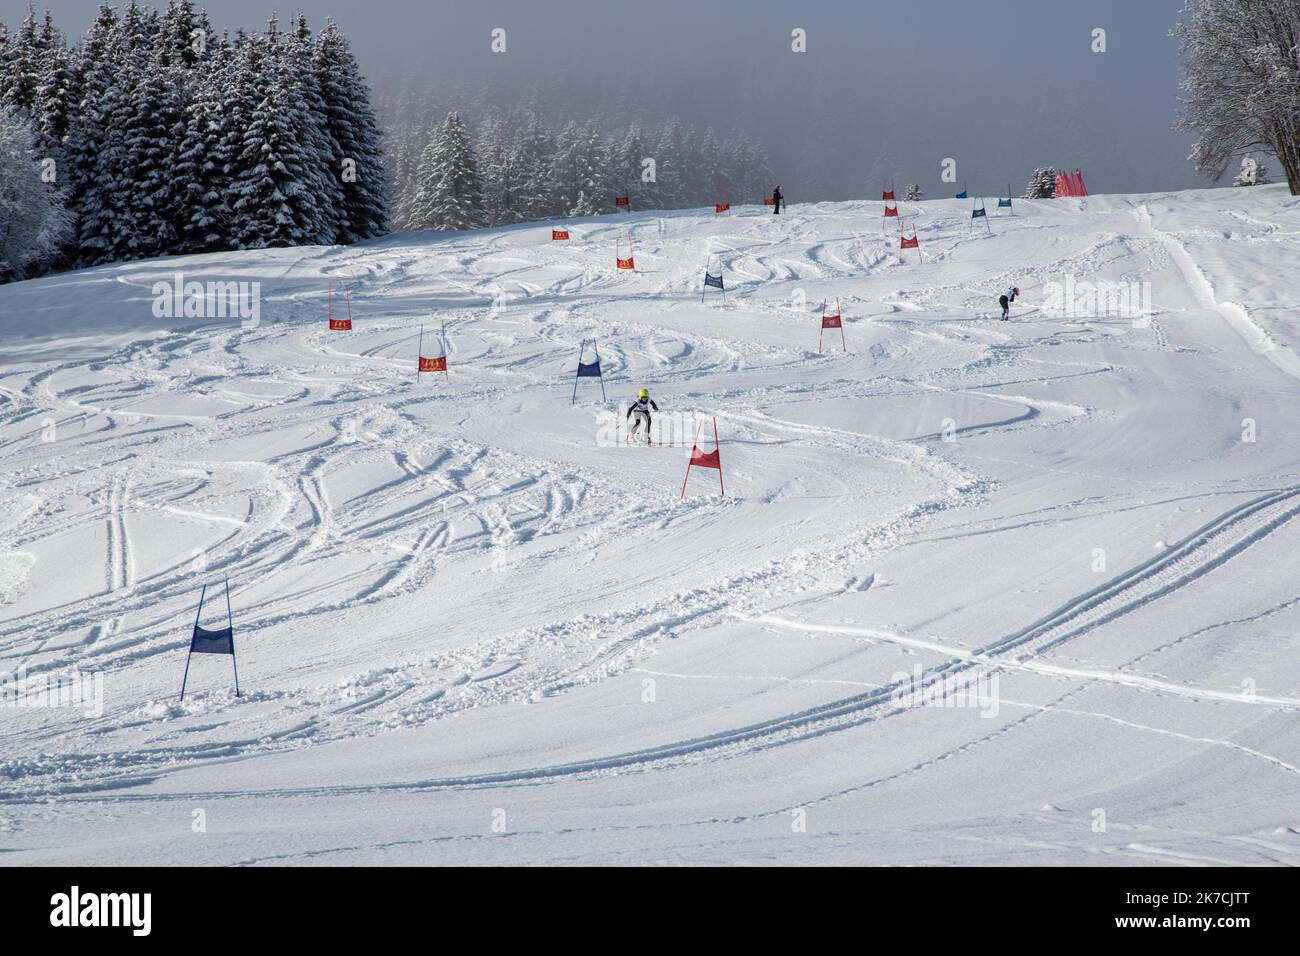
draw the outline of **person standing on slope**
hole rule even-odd
[[[783,200],[783,196],[778,184],[774,189],[772,198],[774,207],[774,215],[780,215],[781,207]]]
[[[1020,291],[1017,287],[1011,287],[999,297],[999,303],[1002,309],[1001,320],[1006,321],[1009,319],[1009,306],[1011,302],[1014,302]]]
[[[658,411],[657,405],[650,397],[647,389],[643,388],[639,390],[637,398],[628,409],[627,417],[633,421],[629,435],[629,441],[634,440],[643,422],[645,427],[645,443],[650,444],[651,409]]]

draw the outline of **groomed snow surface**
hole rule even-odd
[[[550,242],[550,223],[461,234],[404,234],[350,248],[286,249],[131,263],[0,287],[0,669],[38,679],[102,676],[103,707],[0,707],[0,864],[1291,864],[1300,862],[1300,431],[1300,206],[1279,187],[1016,203],[973,231],[966,201],[902,203],[926,260],[903,251],[879,201],[793,206],[779,219],[760,207],[574,220],[569,243]],[[261,321],[153,317],[155,282],[260,281]],[[1047,283],[1149,282],[1149,315],[1047,316]],[[213,584],[202,623],[220,627],[230,577],[242,698],[234,697],[228,656],[195,655],[183,705],[177,699],[200,586]],[[641,385],[660,405],[661,445],[629,448],[615,425]],[[684,503],[678,500],[697,417],[720,432],[726,498],[713,471],[693,470]],[[418,333],[446,321],[450,375],[414,375]],[[587,378],[571,400],[580,341],[596,337],[610,400]],[[354,331],[326,331],[326,284],[351,291]],[[822,299],[842,307],[847,353],[832,330],[817,353]],[[728,289],[699,301],[705,262],[719,255]],[[637,272],[614,270],[615,240],[632,232]],[[997,321],[997,293],[1020,286],[1012,323]]]

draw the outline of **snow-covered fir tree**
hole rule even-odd
[[[77,175],[83,189],[77,196],[76,210],[80,221],[78,257],[82,265],[91,265],[126,258],[130,236],[125,229],[133,213],[128,204],[133,193],[130,182],[133,171],[130,167],[127,140],[134,112],[133,99],[136,85],[140,82],[141,69],[128,55],[122,21],[117,22],[110,49],[123,58],[111,68],[111,81],[103,89],[95,91],[95,101],[85,108],[85,120],[78,132],[87,136],[87,148],[93,136],[94,153],[83,157],[85,164]]]
[[[448,114],[424,151],[417,172],[418,189],[407,215],[409,229],[465,230],[481,226],[484,220],[482,191],[475,158],[465,126],[456,111]]]
[[[184,187],[174,173],[185,130],[185,111],[189,78],[183,68],[169,63],[160,47],[155,47],[149,60],[136,76],[123,117],[123,168],[117,171],[123,189],[121,218],[116,225],[121,234],[120,244],[114,248],[112,258],[148,258],[166,254],[177,249],[182,225],[182,197]]]
[[[8,37],[5,43],[0,80],[0,107],[12,107],[23,111],[29,115],[33,114],[37,91],[41,79],[42,45],[34,8],[29,8],[29,12],[12,36]]]
[[[69,206],[76,220],[74,241],[66,252],[73,262],[85,264],[101,261],[99,233],[102,227],[98,217],[99,205],[104,199],[103,185],[94,179],[100,156],[110,135],[113,119],[109,114],[110,98],[120,67],[116,55],[120,48],[119,18],[114,10],[105,4],[100,7],[95,21],[72,58],[80,92],[64,147],[67,162],[66,177],[70,189]]]
[[[550,206],[562,215],[590,215],[613,209],[613,193],[617,192],[622,196],[623,184],[609,184],[607,175],[608,161],[606,151],[599,135],[594,128],[568,123],[557,137],[549,175]],[[584,197],[580,212],[579,195]]]
[[[16,107],[1,107],[0,112],[0,281],[23,277],[28,269],[56,256],[72,231],[72,218],[65,206],[65,189],[45,180],[36,132],[30,120]]]
[[[475,149],[479,170],[483,183],[484,209],[485,220],[488,225],[505,225],[520,221],[522,216],[518,207],[519,172],[518,163],[519,153],[509,134],[509,124],[499,116],[493,113],[479,126]]]
[[[615,196],[628,195],[633,209],[707,207],[729,194],[736,202],[752,202],[770,193],[774,180],[767,152],[755,138],[739,131],[724,133],[707,129],[695,134],[672,116],[660,128],[647,128],[639,123],[601,128],[594,123],[567,122],[557,129],[549,125],[532,106],[516,106],[508,110],[489,109],[466,124],[483,190],[485,223],[495,225],[569,217],[579,208],[578,193],[583,193],[582,212],[613,213]],[[440,123],[431,130],[414,131],[409,115],[416,107],[402,99],[402,116],[390,119],[387,139],[396,196],[394,221],[397,228],[411,228],[413,206],[425,181],[415,174]],[[642,181],[643,161],[654,160],[655,179]],[[628,110],[624,105],[610,114],[620,115]]]
[[[57,159],[62,159],[64,141],[68,133],[77,98],[76,79],[72,66],[71,57],[63,38],[47,12],[42,26],[40,42],[41,53],[38,80],[31,111],[40,148]]]
[[[322,179],[314,119],[301,98],[301,85],[292,70],[292,61],[284,57],[279,31],[272,29],[264,36],[244,41],[244,68],[239,71],[238,81],[253,84],[262,95],[253,110],[236,159],[232,204],[235,246],[242,248],[330,243],[335,233],[329,209],[318,203],[318,191]]]
[[[1032,173],[1023,198],[1030,199],[1055,198],[1057,170],[1050,166],[1036,168]]]
[[[163,15],[157,39],[159,60],[166,65],[194,68],[210,57],[216,49],[216,38],[205,12],[197,9],[190,0],[169,0],[167,9]]]
[[[549,204],[549,180],[550,158],[555,150],[555,138],[553,133],[535,116],[528,119],[519,132],[515,147],[516,186],[512,203],[522,219],[529,220],[542,219],[561,214]]]
[[[693,198],[686,177],[686,165],[685,132],[679,119],[675,115],[669,119],[660,132],[652,155],[656,162],[655,204],[659,208],[683,208]]]
[[[228,95],[234,87],[231,77],[235,54],[224,37],[209,49],[207,68],[193,79],[189,99],[189,112],[177,157],[175,170],[182,209],[179,230],[179,249],[185,252],[201,252],[221,249],[226,243],[232,216],[229,199],[237,147],[236,124],[244,117],[251,116],[251,101],[242,106]]]
[[[608,151],[611,179],[616,190],[627,189],[631,204],[634,209],[654,208],[654,184],[642,182],[643,162],[648,157],[641,128],[638,124],[632,124],[620,135],[615,135]]]
[[[325,28],[318,37],[313,62],[323,115],[323,127],[330,145],[329,169],[340,191],[339,220],[334,241],[346,244],[381,235],[387,230],[389,185],[383,162],[380,133],[368,92],[346,37],[333,20],[327,20]]]
[[[44,266],[81,265],[176,253],[279,244],[351,242],[382,234],[388,225],[387,186],[379,131],[365,86],[341,30],[330,22],[316,38],[300,14],[286,33],[273,18],[265,31],[218,39],[195,0],[169,0],[162,12],[132,0],[116,11],[105,2],[76,46],[69,47],[48,14],[41,20],[31,11],[14,31],[0,23],[0,103],[31,119],[40,156],[51,161],[75,225],[59,257],[41,256]]]
[[[49,17],[29,12],[17,26],[0,25],[0,100],[31,118],[41,156],[52,159],[75,224],[60,258],[41,257],[45,267],[274,244],[352,242],[382,234],[390,221],[389,196],[396,198],[391,218],[402,228],[458,228],[614,212],[614,195],[630,195],[633,209],[707,206],[724,197],[750,203],[770,191],[773,181],[766,150],[743,132],[690,128],[671,115],[658,126],[610,124],[634,111],[636,99],[626,90],[582,122],[556,127],[540,116],[538,100],[490,110],[480,92],[463,85],[429,98],[408,87],[385,135],[391,152],[387,166],[368,88],[340,28],[329,20],[315,36],[301,14],[284,31],[273,18],[265,30],[218,37],[196,0],[167,0],[162,11],[130,0],[116,10],[105,2],[78,43],[70,47]],[[642,182],[643,160],[654,159],[655,181]]]

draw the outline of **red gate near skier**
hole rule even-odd
[[[628,255],[625,259],[621,255],[621,244],[623,240],[616,238],[616,268],[620,270],[635,270],[634,253],[631,235],[626,240],[628,244]]]
[[[570,235],[567,228],[560,228],[552,227],[551,234],[552,241],[566,241],[570,239]]]
[[[836,313],[832,315],[826,314],[826,301],[823,302],[821,329],[819,336],[819,355],[822,351],[824,333],[826,329],[838,329],[841,331],[842,343],[842,350],[846,351],[846,343],[843,330],[842,317],[838,297]]]
[[[350,290],[345,288],[345,299],[347,307],[347,319],[337,319],[333,317],[332,308],[332,281],[327,286],[327,315],[328,329],[332,331],[351,331],[353,327],[350,306]]]
[[[697,422],[697,432],[692,447],[691,456],[687,467],[679,500],[683,500],[691,468],[696,467],[717,469],[721,495],[725,496],[720,458],[720,448],[715,417],[713,421],[713,427],[715,438],[715,449],[709,453],[698,448],[698,441],[703,421]]]
[[[441,344],[441,354],[430,357],[424,355],[422,347],[424,327],[420,328],[419,342],[417,348],[417,381],[418,383],[420,374],[441,372],[449,378],[445,329],[445,322],[442,327],[440,338]]]

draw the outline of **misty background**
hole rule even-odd
[[[952,194],[965,181],[973,195],[1021,194],[1035,166],[1081,167],[1091,192],[1156,191],[1208,185],[1186,161],[1193,136],[1173,131],[1179,80],[1177,44],[1168,33],[1180,16],[1181,0],[1087,0],[919,0],[895,4],[866,0],[720,2],[579,0],[456,3],[413,0],[226,0],[206,8],[215,29],[261,29],[273,11],[284,22],[300,8],[318,30],[328,15],[341,25],[371,86],[380,122],[393,125],[418,113],[435,119],[455,108],[472,121],[476,110],[526,105],[551,122],[582,121],[602,126],[655,125],[675,114],[687,125],[753,133],[767,149],[777,179],[790,202],[873,197],[892,176],[898,189],[916,181],[930,198]],[[78,41],[100,5],[92,0],[57,0],[46,5],[71,44]],[[28,11],[23,0],[0,0],[0,18],[13,28]],[[940,181],[940,163],[949,156],[957,162],[957,187]],[[807,31],[807,53],[791,52],[791,30]],[[490,51],[491,30],[505,29],[507,52]],[[1093,29],[1106,29],[1106,53],[1091,52]]]

